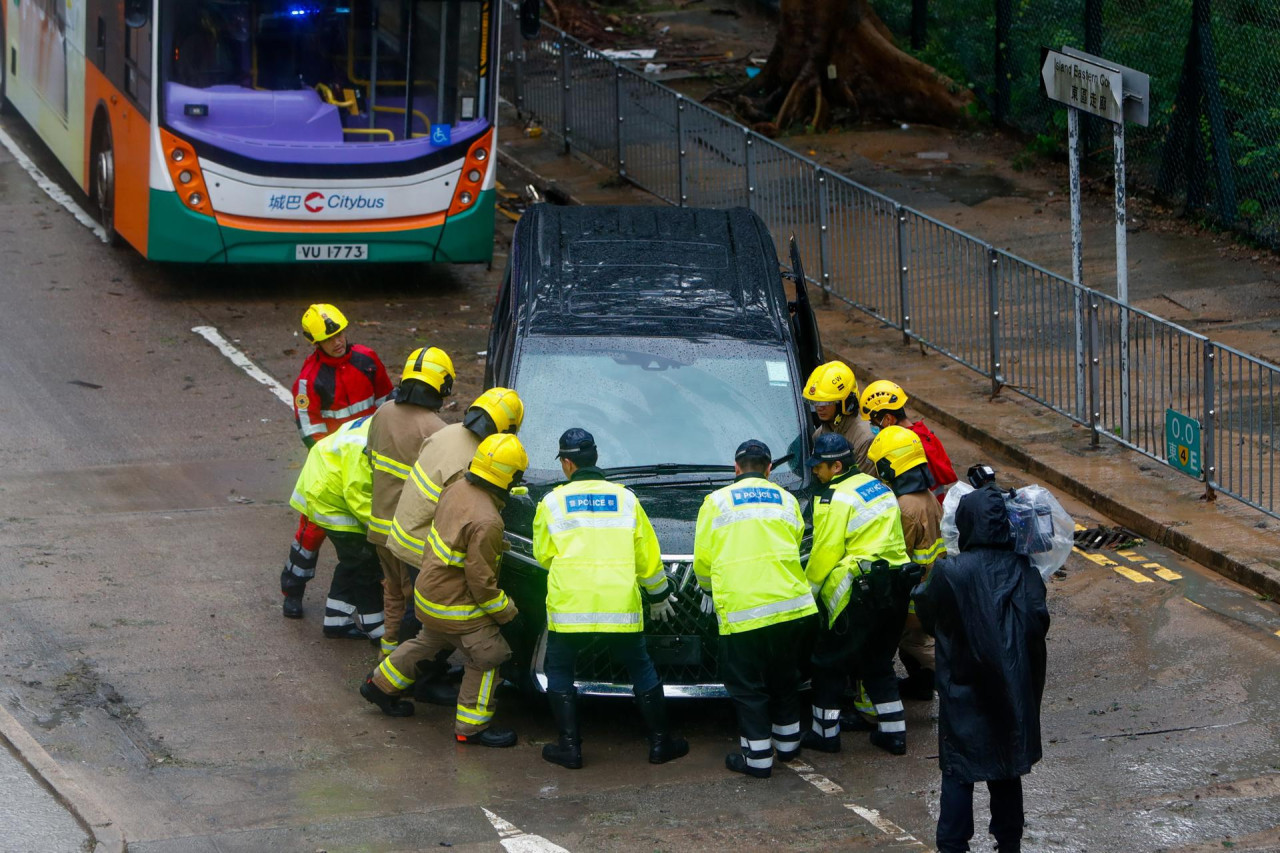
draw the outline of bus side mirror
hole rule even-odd
[[[520,0],[520,28],[522,37],[527,40],[535,39],[540,33],[540,8],[541,0]]]
[[[148,23],[150,15],[150,0],[125,0],[125,23],[128,28],[135,29],[143,27]]]

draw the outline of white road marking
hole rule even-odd
[[[933,853],[933,851],[901,827],[881,815],[878,810],[867,808],[858,804],[845,802],[844,807],[858,815],[884,834],[892,836],[898,841],[917,846],[927,853]],[[846,792],[841,786],[819,773],[804,761],[798,759],[783,763],[823,793],[831,795],[842,795]]]
[[[540,836],[525,833],[517,827],[486,808],[483,808],[484,813],[500,837],[500,842],[504,849],[512,853],[570,853],[566,849]]]
[[[287,406],[293,407],[293,397],[289,390],[255,364],[221,335],[216,328],[209,326],[192,327],[193,332],[206,339],[234,364],[255,380],[265,386]]]
[[[78,221],[96,235],[103,243],[107,243],[107,237],[104,229],[93,217],[77,204],[75,200],[44,173],[3,129],[0,129],[0,142],[43,191],[54,201],[71,213]]]

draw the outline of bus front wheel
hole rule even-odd
[[[111,132],[109,122],[100,114],[91,157],[92,179],[91,183],[93,200],[96,207],[99,221],[105,233],[108,244],[114,246],[120,245],[120,239],[114,227],[115,182],[114,157]]]

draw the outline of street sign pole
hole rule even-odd
[[[1130,391],[1129,330],[1126,213],[1125,136],[1124,121],[1113,123],[1114,173],[1117,299],[1121,303],[1120,316],[1121,404],[1121,435],[1127,442],[1130,437]]]
[[[1076,413],[1086,417],[1086,361],[1084,327],[1085,322],[1084,309],[1082,235],[1081,204],[1080,118],[1079,111],[1073,107],[1068,107],[1069,182],[1070,198],[1070,218],[1072,253],[1072,273],[1074,305],[1076,380]]]

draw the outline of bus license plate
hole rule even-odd
[[[367,260],[369,256],[367,244],[297,244],[295,251],[295,259],[299,261],[348,261]]]

